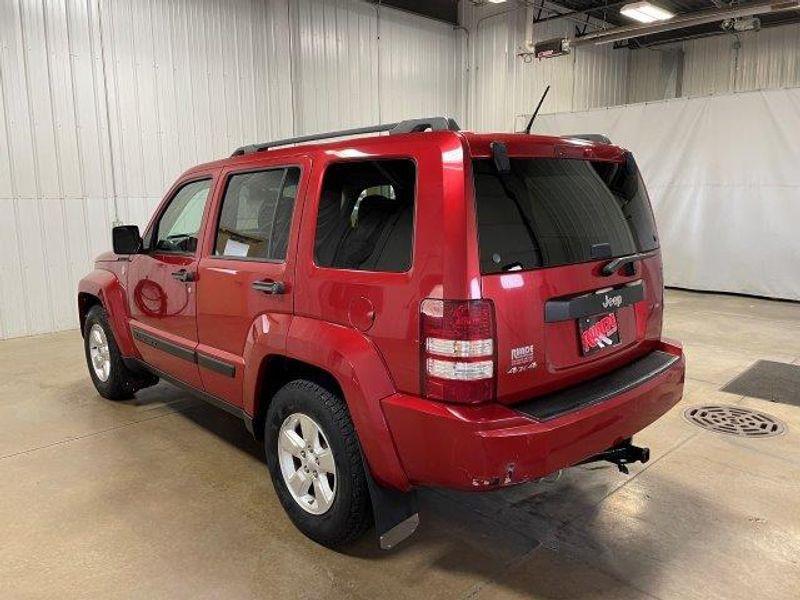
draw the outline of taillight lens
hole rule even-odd
[[[421,331],[421,375],[423,395],[432,399],[464,403],[476,403],[494,399],[496,369],[494,312],[492,303],[487,300],[468,300],[464,301],[427,299],[421,303],[420,311]]]

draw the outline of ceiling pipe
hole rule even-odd
[[[646,25],[631,25],[590,33],[580,37],[569,40],[569,47],[573,48],[584,45],[591,44],[599,45],[612,43],[646,36],[735,18],[766,14],[773,14],[800,9],[800,0],[760,0],[746,5],[735,5],[722,8],[713,8],[688,14],[678,15],[669,20]]]
[[[510,8],[484,16],[476,21],[475,28],[475,38],[478,39],[481,29],[481,25],[486,21],[501,16],[519,12],[524,9],[526,10],[526,18],[525,39],[519,49],[518,55],[532,55],[534,51],[533,31],[534,27],[538,22],[534,23],[534,9],[538,9],[556,14],[558,18],[563,18],[585,26],[586,24],[583,20],[570,16],[572,13],[558,13],[552,8],[545,5],[545,0],[521,0],[518,6]],[[476,4],[475,6],[485,6],[482,4]],[[598,27],[590,23],[589,26]]]
[[[719,30],[702,32],[694,34],[680,35],[663,39],[640,44],[640,48],[652,50],[660,50],[660,46],[667,46],[683,42],[723,35],[731,35],[731,33],[720,28]],[[761,29],[764,30],[791,24],[796,24],[797,20],[792,18],[783,20],[775,20],[762,24]]]
[[[535,21],[534,9],[532,6],[528,6],[526,10],[525,39],[523,46],[523,50],[527,52],[533,52],[535,47],[534,40],[534,19]]]
[[[601,12],[627,4],[631,2],[631,0],[622,0],[606,4],[601,6],[589,7],[585,9],[556,14],[538,19],[536,22],[538,24],[569,17],[577,17],[581,15],[592,15],[595,13]],[[597,19],[601,20],[605,22],[605,19]]]

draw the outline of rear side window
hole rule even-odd
[[[522,270],[578,263],[648,251],[658,247],[655,225],[644,184],[633,159],[629,156],[624,163],[595,162],[583,160],[542,158],[532,159],[511,159],[511,173],[503,175],[499,173],[491,160],[474,160],[473,165],[478,222],[481,269],[483,273],[495,273],[513,270]]]
[[[223,201],[216,238],[214,255],[221,256],[270,260],[285,260],[292,215],[300,173],[299,168],[293,167],[237,174],[230,176]]]
[[[409,270],[411,264],[415,186],[415,165],[410,159],[364,161],[331,164],[325,172],[319,204],[315,245],[315,261],[318,266],[345,269],[391,272],[403,272]]]

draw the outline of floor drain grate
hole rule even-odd
[[[769,437],[782,434],[785,430],[785,424],[773,416],[753,410],[733,406],[719,405],[708,405],[689,408],[683,412],[684,416],[689,422],[711,431],[733,435],[752,437]]]

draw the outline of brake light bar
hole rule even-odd
[[[426,299],[420,305],[421,345],[421,386],[423,395],[432,399],[465,403],[475,403],[490,400],[494,397],[496,374],[494,308],[489,300],[452,300]]]

